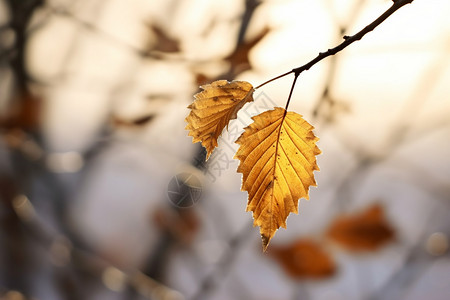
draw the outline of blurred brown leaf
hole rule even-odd
[[[258,35],[251,39],[242,43],[236,47],[235,51],[224,59],[229,62],[233,71],[234,76],[247,70],[252,69],[249,60],[249,54],[250,50],[264,38],[270,31],[270,29],[266,27]]]
[[[41,104],[41,100],[37,97],[27,92],[16,97],[11,104],[6,113],[5,116],[0,119],[0,126],[4,128],[10,129],[14,129],[31,130],[35,129],[39,126],[40,120]]]
[[[277,246],[273,246],[272,249],[267,253],[270,255],[279,263],[288,275],[296,279],[310,279],[308,278],[323,279],[332,276],[336,271],[336,266],[334,261],[330,255],[322,248],[320,244],[313,240],[303,238],[305,239],[298,239],[291,244],[283,247]]]
[[[163,29],[156,25],[152,24],[150,25],[149,26],[150,30],[155,34],[157,42],[156,43],[151,49],[151,51],[158,51],[168,53],[180,52],[179,42],[176,40],[167,35]]]
[[[395,234],[394,230],[385,218],[384,209],[380,204],[375,204],[359,214],[348,216],[339,216],[331,225],[327,233],[327,236],[334,241],[348,250],[353,251],[374,251],[393,239]]]
[[[169,233],[175,240],[181,244],[186,245],[191,244],[201,227],[201,222],[199,217],[195,209],[191,208],[187,209],[176,210],[170,209],[163,207],[159,207],[154,211],[153,216],[153,222],[161,231]]]
[[[195,79],[197,86],[201,86],[206,84],[214,80],[210,77],[202,73],[196,73],[196,77]]]

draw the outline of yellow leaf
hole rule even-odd
[[[248,192],[248,200],[247,211],[253,211],[254,225],[260,227],[264,252],[279,226],[286,228],[286,219],[291,212],[298,213],[298,198],[304,198],[309,199],[308,192],[311,185],[316,186],[313,171],[319,169],[316,162],[316,155],[322,153],[316,145],[318,138],[312,133],[313,127],[303,119],[301,115],[294,112],[287,112],[282,108],[277,107],[273,110],[264,112],[252,118],[255,122],[245,128],[244,132],[236,142],[240,146],[235,156],[240,162],[237,171],[243,174],[242,189]]]
[[[202,86],[203,91],[194,95],[195,101],[187,107],[192,110],[186,119],[187,125],[185,129],[189,130],[189,136],[193,136],[193,143],[201,141],[202,145],[207,151],[207,160],[216,146],[218,146],[217,140],[225,127],[232,119],[236,119],[238,110],[242,108],[244,104],[253,100],[253,87],[250,83],[243,81],[235,81],[229,82],[225,80],[219,80],[209,84]]]

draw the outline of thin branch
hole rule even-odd
[[[295,75],[290,91],[287,101],[285,108],[285,114],[287,113],[288,107],[292,96],[296,81],[297,81],[299,74],[300,73],[295,73]]]
[[[278,79],[286,76],[294,72],[293,71],[292,69],[291,71],[289,71],[285,73],[275,77],[261,84],[256,87],[255,86],[255,90],[269,83]]]
[[[383,22],[390,16],[399,9],[405,5],[413,2],[415,0],[394,0],[394,4],[375,20],[353,36],[344,36],[344,41],[336,47],[329,49],[325,52],[320,52],[318,56],[306,64],[300,67],[292,69],[292,70],[283,74],[273,78],[259,85],[254,89],[257,89],[275,80],[283,77],[293,73],[299,74],[304,71],[308,70],[317,63],[324,59],[341,51],[352,43],[361,39],[368,33],[372,31]]]
[[[236,49],[241,43],[243,43],[248,27],[256,9],[261,3],[259,0],[246,0],[245,5],[246,7],[244,13],[242,17],[242,21],[236,45]]]

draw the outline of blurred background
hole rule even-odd
[[[262,253],[259,229],[252,226],[251,212],[245,213],[247,194],[240,191],[241,174],[236,173],[238,162],[233,159],[237,138],[254,115],[278,105],[284,107],[293,77],[277,80],[256,91],[255,102],[247,104],[220,139],[219,146],[206,164],[203,150],[187,136],[184,118],[199,86],[218,79],[244,80],[256,85],[313,59],[317,54],[340,43],[344,35],[352,35],[371,22],[393,3],[386,0],[128,0],[0,0],[0,300],[48,299],[263,299],[267,300],[302,299],[449,299],[450,291],[450,54],[450,2],[446,0],[417,0],[399,10],[373,32],[335,56],[328,58],[300,76],[289,107],[314,125],[322,153],[318,158],[317,188],[311,188],[309,201],[299,200],[299,215],[289,216],[286,229],[279,229],[266,253]]]

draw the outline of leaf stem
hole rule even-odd
[[[295,72],[295,76],[291,87],[290,91],[285,108],[285,115],[287,112],[288,108],[295,85],[297,80],[300,73],[299,72]]]
[[[292,69],[291,71],[289,71],[285,73],[275,77],[261,84],[254,88],[255,90],[271,82],[288,75],[294,72],[293,71]]]
[[[344,41],[336,47],[328,49],[326,52],[320,52],[319,55],[312,60],[301,67],[295,68],[290,71],[275,77],[260,84],[254,89],[257,89],[273,81],[286,76],[294,72],[297,75],[294,81],[294,83],[300,73],[304,71],[308,70],[317,63],[329,56],[334,55],[342,50],[354,42],[359,40],[363,37],[368,33],[372,31],[383,22],[390,16],[400,8],[407,4],[411,3],[415,0],[393,0],[393,5],[371,23],[365,27],[353,36],[344,36]],[[288,102],[289,105],[289,99]]]

